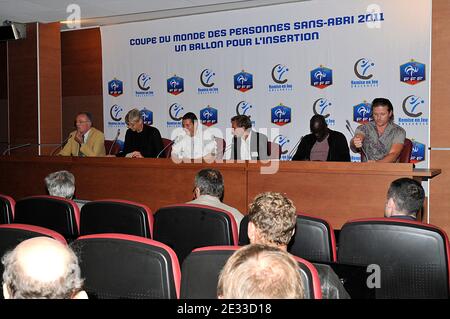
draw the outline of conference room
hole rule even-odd
[[[446,0],[264,0],[76,1],[5,0],[0,2],[0,76],[0,237],[9,239],[0,247],[2,255],[27,238],[47,235],[82,253],[81,272],[89,298],[166,299],[216,299],[218,276],[229,256],[252,241],[253,227],[259,228],[250,209],[260,194],[280,194],[295,206],[296,225],[286,249],[299,262],[306,299],[333,299],[332,293],[323,290],[322,266],[330,268],[351,299],[449,298],[450,166],[448,67],[450,3]],[[386,216],[393,182],[405,178],[416,182],[425,194],[412,220]],[[52,196],[47,177],[65,170],[73,188],[72,195]],[[118,286],[110,278],[118,278],[117,267],[129,275],[148,265],[150,281]],[[165,268],[151,269],[155,260],[143,260],[137,251],[147,249]],[[212,173],[221,191],[209,193]],[[108,273],[108,280],[101,282],[99,272]],[[153,283],[164,274],[171,273],[161,283]],[[381,271],[381,289],[377,283],[376,272]],[[381,258],[389,250],[392,259]],[[106,254],[98,259],[99,248]],[[205,282],[197,282],[202,273]],[[107,267],[117,262],[115,270]]]

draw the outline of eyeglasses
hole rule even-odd
[[[79,124],[90,123],[90,121],[76,121],[75,123],[76,125]]]

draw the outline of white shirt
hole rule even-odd
[[[240,137],[241,142],[240,151],[240,160],[251,160],[251,136],[252,134],[250,133],[245,141],[244,137]],[[231,146],[227,147],[224,156],[225,159],[229,160],[231,159],[232,149],[235,146],[232,146],[233,140],[234,137],[231,137],[230,141],[226,144]]]
[[[206,132],[203,134],[198,134],[198,132],[192,137],[189,135],[184,135],[178,139],[175,143],[172,148],[172,154],[180,158],[185,158],[196,159],[204,157],[210,154],[217,155],[217,145],[215,139],[211,135]]]
[[[241,140],[240,160],[251,160],[251,134],[249,134],[246,140],[242,137],[240,138]]]
[[[91,129],[89,129],[83,136],[83,143],[85,144],[87,142],[89,133],[90,133]]]

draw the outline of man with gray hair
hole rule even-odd
[[[223,198],[224,188],[224,183],[222,175],[219,170],[211,169],[204,169],[199,171],[195,177],[194,195],[194,199],[187,204],[195,204],[206,205],[214,207],[225,210],[231,213],[234,217],[236,221],[238,229],[239,230],[240,223],[243,217],[243,216],[237,209],[223,203],[221,200]]]
[[[78,206],[80,210],[84,204],[89,201],[83,200],[73,199],[75,191],[75,178],[73,174],[65,170],[54,172],[45,177],[45,181],[46,185],[49,195],[54,196],[60,197],[73,200]]]
[[[54,239],[46,237],[36,237],[22,242],[13,250],[5,254],[1,260],[4,266],[3,281],[3,294],[6,299],[88,299],[86,291],[82,290],[83,282],[77,257],[70,248]]]

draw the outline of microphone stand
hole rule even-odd
[[[353,139],[355,136],[355,132],[351,126],[349,121],[347,119],[346,122],[346,127],[347,129],[350,133]],[[369,158],[365,150],[364,146],[362,146],[361,149],[362,153],[363,153],[367,160],[369,160]]]
[[[25,143],[27,144],[23,144],[12,147],[8,147],[2,154],[2,155],[6,155],[6,153],[9,153],[8,156],[9,154],[10,156],[10,151],[13,150],[25,147],[31,146],[31,143]]]

